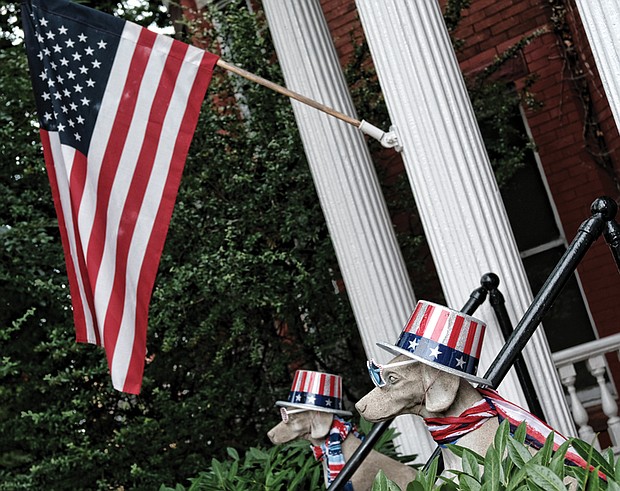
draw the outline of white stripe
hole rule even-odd
[[[479,351],[481,346],[483,331],[484,333],[484,325],[476,321],[476,332],[472,346],[470,354],[476,358],[480,358],[480,354]],[[474,326],[471,320],[469,323],[471,330]]]
[[[434,329],[443,310],[439,306],[435,306],[430,317],[427,320],[424,331],[424,337],[430,339]]]
[[[56,132],[48,132],[51,152],[58,184],[58,189],[65,226],[70,250],[69,255],[71,256],[75,271],[77,281],[78,293],[82,302],[86,328],[87,339],[89,343],[96,344],[96,340],[92,317],[86,296],[79,263],[76,242],[76,235],[73,223],[73,218],[71,210],[71,205],[69,185],[71,172],[76,150],[60,143],[59,134]]]

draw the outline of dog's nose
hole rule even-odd
[[[274,431],[273,429],[269,431],[267,435],[271,442],[275,444],[276,442],[274,440],[275,436]]]
[[[365,411],[367,407],[367,404],[362,402],[363,401],[359,401],[355,406],[357,410],[360,414],[363,414]]]

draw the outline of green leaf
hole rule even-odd
[[[539,458],[539,463],[542,465],[547,466],[551,460],[553,454],[554,440],[555,433],[551,432],[546,439],[543,445],[536,454]]]
[[[507,441],[510,435],[510,426],[508,420],[503,420],[500,424],[498,429],[496,432],[493,445],[499,455],[504,455],[506,449]]]
[[[486,452],[484,470],[483,479],[482,483],[486,485],[489,491],[498,491],[500,488],[500,482],[502,481],[501,472],[500,456],[493,446],[490,446]]]
[[[479,460],[475,457],[475,453],[465,448],[462,454],[462,462],[463,472],[467,474],[479,482],[481,480],[480,469],[480,464]]]
[[[549,463],[548,467],[557,475],[563,478],[565,474],[565,456],[567,451],[570,447],[570,441],[565,441],[567,442],[562,443],[555,452]]]
[[[538,464],[527,465],[529,479],[546,491],[566,491],[566,488],[562,480],[549,469]]]
[[[379,470],[373,482],[372,491],[401,491],[399,487],[394,482],[387,478],[383,470]]]
[[[232,447],[227,447],[227,452],[230,457],[237,461],[239,460],[239,455],[236,449]]]
[[[531,453],[526,446],[515,439],[509,439],[507,442],[508,454],[512,460],[518,468],[522,468],[532,457]]]
[[[513,435],[513,439],[518,442],[522,444],[524,444],[526,438],[527,432],[527,426],[523,421],[516,429]]]
[[[464,491],[478,491],[482,489],[482,484],[471,476],[464,474],[459,475],[459,484]]]
[[[609,464],[609,463],[593,446],[577,438],[570,440],[572,446],[579,455],[587,462],[594,467],[599,467],[604,474],[609,475],[615,475],[615,468]]]

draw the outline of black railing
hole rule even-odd
[[[582,223],[575,237],[513,331],[504,305],[503,297],[497,288],[500,279],[491,273],[482,277],[481,287],[473,291],[461,312],[471,315],[484,301],[491,290],[490,300],[503,333],[510,334],[505,344],[486,373],[485,378],[489,381],[492,388],[496,388],[513,366],[527,374],[521,355],[523,349],[573,273],[589,249],[599,236],[603,235],[610,248],[617,267],[620,272],[620,225],[614,220],[618,210],[616,202],[608,197],[601,197],[594,201],[591,207],[592,216]],[[338,491],[342,489],[393,420],[391,419],[374,425],[364,440],[329,487],[329,491]],[[534,401],[532,412],[543,414],[530,384],[530,402]],[[426,464],[426,469],[434,458],[441,458],[441,453],[438,447]],[[521,379],[527,392],[527,379]]]

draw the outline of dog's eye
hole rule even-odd
[[[389,374],[387,377],[387,381],[391,384],[392,384],[396,383],[399,379],[399,377],[397,375],[393,374]]]

